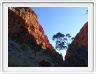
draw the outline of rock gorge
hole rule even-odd
[[[42,27],[38,21],[38,18],[36,14],[32,9],[33,8],[23,7],[9,7],[8,10],[8,66],[11,67],[76,67],[84,67],[88,66],[88,24],[87,22],[76,36],[74,40],[70,46],[69,47],[66,54],[65,61],[63,60],[62,55],[61,55],[57,52],[55,50],[51,44],[50,43],[47,37],[44,32],[43,28]]]

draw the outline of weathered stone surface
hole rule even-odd
[[[70,46],[69,47],[66,54],[65,59],[65,66],[79,66],[77,67],[82,66],[88,66],[88,21],[82,28],[80,31],[76,36],[74,40]]]
[[[11,67],[43,67],[48,66],[52,67],[57,66],[57,67],[62,66],[63,62],[62,56],[57,53],[53,47],[49,42],[47,36],[46,36],[42,27],[39,23],[37,17],[37,16],[31,8],[18,7],[14,8],[15,7],[11,7],[9,8],[8,9],[8,66]]]
[[[82,67],[88,66],[88,24],[87,22],[76,36],[73,42],[72,43],[69,47],[66,54],[65,60],[64,62],[62,56],[58,53],[57,53],[53,47],[49,42],[47,36],[46,36],[42,27],[39,23],[38,20],[37,16],[34,11],[30,8],[24,7],[12,7],[8,8],[8,66],[11,67]]]
[[[47,48],[52,50],[53,48],[51,44],[50,44],[48,39],[44,32],[43,28],[42,27],[39,23],[37,17],[37,16],[34,11],[30,8],[24,7],[26,8],[22,7],[24,8],[17,7],[19,8],[9,8],[8,13],[9,14],[8,19],[9,23],[8,21],[8,28],[9,34],[8,32],[9,37],[18,39],[22,42],[27,42],[31,40],[32,36],[36,39],[35,40],[36,44],[42,44],[42,48],[46,49]]]

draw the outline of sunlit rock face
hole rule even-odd
[[[37,16],[34,11],[30,8],[26,7],[27,8],[23,7],[12,7],[8,8],[8,66],[11,67],[69,67],[74,67],[78,66],[76,67],[84,66],[82,67],[88,66],[88,24],[87,22],[76,36],[74,40],[68,49],[66,54],[65,61],[63,61],[63,59],[61,55],[57,53],[53,47],[49,42],[47,36],[46,36],[42,27],[39,23],[38,20]]]
[[[87,24],[86,22],[80,31],[76,36],[74,40],[70,46],[69,47],[66,54],[65,59],[65,66],[73,66],[71,67],[75,66],[80,67],[80,66],[87,67],[88,65],[88,21]]]
[[[9,8],[8,9],[8,66],[10,67],[14,66],[15,67],[30,67],[28,66],[35,67],[46,67],[44,66],[50,67],[57,66],[55,67],[62,66],[63,66],[63,61],[62,56],[58,54],[49,42],[47,36],[46,36],[42,27],[39,23],[37,17],[37,16],[34,11],[30,8],[25,7],[25,8],[23,7],[19,8],[21,7],[14,8],[16,7],[11,7]]]
[[[8,25],[9,37],[13,38],[17,38],[21,40],[20,41],[22,40],[24,42],[28,42],[32,37],[33,36],[34,36],[36,44],[42,44],[42,48],[47,49],[45,48],[53,49],[52,45],[49,43],[47,36],[46,36],[42,27],[39,23],[37,17],[37,16],[34,11],[33,12],[31,8],[26,8],[28,7],[24,8],[19,8],[21,7],[17,8],[8,8],[10,9],[9,12],[10,17],[9,15],[8,20],[9,20]],[[15,14],[12,14],[13,13]]]

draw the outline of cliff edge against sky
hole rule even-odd
[[[66,54],[65,61],[63,60],[62,55],[61,55],[57,52],[56,51],[50,43],[47,36],[46,36],[42,27],[38,21],[38,19],[36,13],[31,9],[33,8],[23,7],[9,7],[8,10],[8,66],[11,67],[60,67],[81,66],[88,66],[88,24],[87,22],[76,36],[74,40],[70,46],[69,47]]]

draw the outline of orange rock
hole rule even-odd
[[[21,7],[15,7],[17,8],[12,7],[14,8],[9,8],[8,11],[8,21],[11,21],[9,22],[8,23],[8,34],[10,38],[17,39],[21,42],[27,42],[32,39],[30,38],[33,36],[36,42],[36,44],[42,44],[42,48],[47,49],[45,48],[52,49],[53,49],[52,45],[50,44],[48,39],[44,32],[44,31],[41,25],[39,24],[37,16],[34,11],[30,8],[26,8],[25,6],[25,8],[23,7],[19,8]]]

